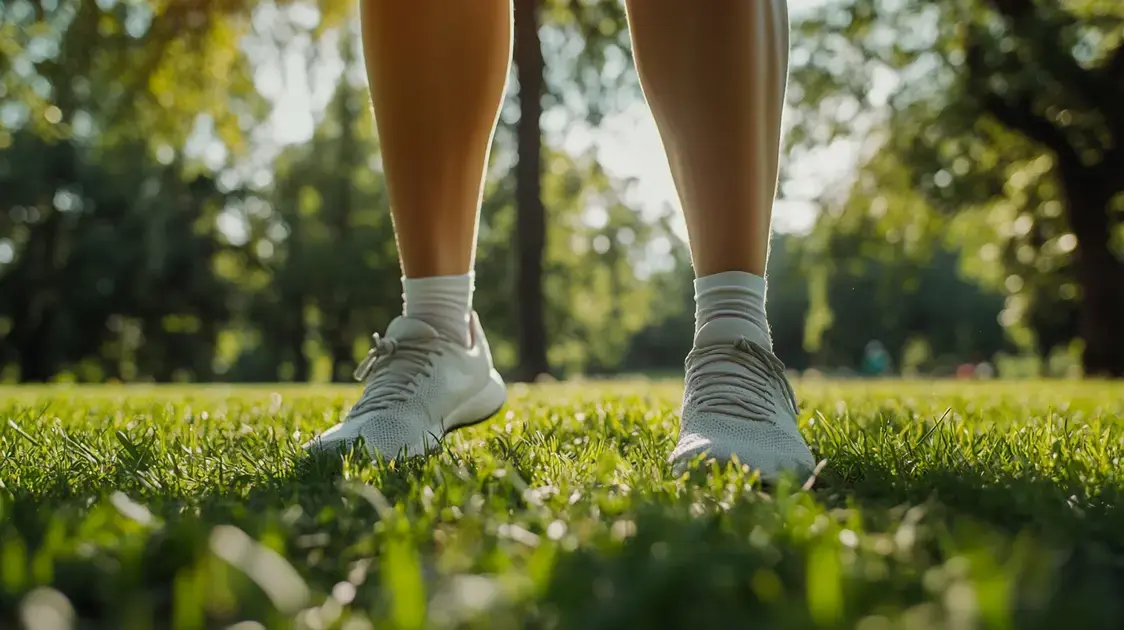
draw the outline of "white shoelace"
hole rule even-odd
[[[687,359],[688,371],[686,387],[693,392],[699,410],[726,413],[754,422],[773,422],[776,411],[771,395],[770,384],[778,384],[795,412],[798,408],[794,393],[785,375],[785,366],[775,355],[761,346],[743,337],[733,344],[709,346],[692,350]],[[731,363],[743,369],[734,372],[721,365]]]
[[[385,338],[376,333],[372,338],[372,348],[357,367],[353,375],[357,381],[368,381],[361,398],[351,410],[352,416],[385,410],[394,403],[406,401],[413,395],[421,378],[432,376],[434,366],[432,358],[439,350],[436,339],[420,341]]]

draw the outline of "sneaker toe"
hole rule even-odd
[[[676,474],[683,473],[695,459],[701,456],[723,463],[729,462],[736,457],[738,461],[759,471],[763,479],[773,481],[786,472],[791,472],[799,476],[810,474],[814,468],[814,460],[807,446],[799,436],[793,435],[776,424],[767,422],[751,423],[741,419],[729,418],[715,414],[698,415],[684,423],[678,443],[671,456]]]
[[[373,459],[394,459],[423,454],[437,445],[439,441],[437,437],[428,435],[421,429],[422,423],[398,417],[390,416],[359,419],[350,419],[329,429],[305,445],[307,451],[317,453],[325,453],[352,448],[360,439]]]
[[[412,456],[422,455],[433,449],[439,444],[440,436],[425,430],[426,424],[415,419],[407,419],[400,417],[389,416],[370,419],[361,426],[360,435],[373,458],[392,459],[399,459]]]
[[[350,447],[359,439],[361,426],[357,423],[346,421],[337,424],[321,433],[303,445],[303,449],[312,453],[322,453],[345,449]]]

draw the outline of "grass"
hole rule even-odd
[[[494,421],[453,435],[441,455],[396,466],[375,465],[358,456],[306,460],[298,451],[301,441],[335,421],[357,391],[353,388],[0,388],[0,627],[54,628],[69,618],[80,628],[513,628],[1013,628],[1124,628],[1124,486],[1119,459],[1124,455],[1124,386],[1104,383],[804,383],[801,387],[803,431],[827,466],[812,492],[799,489],[799,479],[762,494],[753,474],[733,466],[691,479],[675,479],[665,461],[676,434],[679,389],[673,384],[635,382],[514,388],[507,408]]]

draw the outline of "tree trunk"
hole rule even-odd
[[[286,340],[293,366],[292,381],[300,383],[308,383],[310,375],[310,365],[304,350],[304,343],[307,336],[304,321],[304,301],[303,297],[298,296],[291,301],[284,302],[295,308],[296,315],[287,320]]]
[[[1124,319],[1124,263],[1113,253],[1111,245],[1111,225],[1108,207],[1111,195],[1098,193],[1105,188],[1100,182],[1086,181],[1071,175],[1065,178],[1069,220],[1077,240],[1074,263],[1076,276],[1082,292],[1079,320],[1080,333],[1084,343],[1083,368],[1087,376],[1119,378],[1124,377],[1124,334],[1120,331]]]
[[[60,238],[61,218],[58,213],[48,211],[47,217],[38,228],[32,230],[32,236],[24,254],[24,264],[29,266],[26,304],[18,307],[14,317],[12,337],[19,357],[21,382],[42,383],[49,381],[56,373],[58,368],[52,342],[56,329],[59,297],[57,289],[59,282],[55,265],[56,249]]]
[[[546,226],[541,194],[542,162],[542,136],[541,127],[544,62],[538,30],[539,0],[514,0],[515,37],[514,54],[519,85],[520,116],[516,131],[518,160],[516,168],[516,270],[515,293],[518,352],[517,380],[531,381],[541,374],[549,373],[544,310],[543,265]]]
[[[327,326],[324,330],[324,341],[327,345],[329,354],[331,358],[332,372],[331,381],[336,382],[351,382],[353,372],[356,366],[353,354],[352,340],[346,334],[346,310],[337,310],[329,315],[322,307],[321,312],[323,319]]]
[[[54,318],[54,309],[50,307],[33,310],[39,311],[30,318],[30,330],[22,340],[18,348],[20,359],[20,378],[23,383],[46,383],[56,374],[56,367],[53,362],[50,344],[50,335],[53,328]]]

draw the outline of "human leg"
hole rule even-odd
[[[355,374],[366,383],[363,395],[345,420],[309,444],[315,447],[336,447],[363,438],[374,453],[391,458],[403,450],[414,453],[430,449],[447,430],[487,418],[504,402],[503,385],[493,368],[486,340],[472,311],[473,263],[483,176],[511,61],[512,33],[510,0],[477,0],[452,3],[441,0],[364,0],[361,4],[364,49],[394,229],[404,276],[404,315],[394,321]]]
[[[635,57],[641,84],[658,126],[685,215],[696,276],[696,335],[688,366],[681,435],[673,457],[680,465],[704,453],[723,460],[735,457],[771,478],[787,470],[808,472],[813,459],[795,425],[796,405],[782,366],[773,354],[765,310],[765,275],[772,209],[777,184],[781,122],[788,63],[788,20],[785,0],[718,0],[704,4],[690,0],[628,0],[627,7]]]

